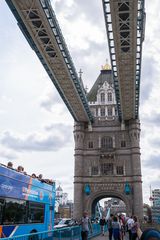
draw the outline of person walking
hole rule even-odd
[[[106,224],[106,221],[104,216],[102,216],[102,218],[100,220],[101,232],[104,237],[104,228]]]
[[[109,235],[109,240],[112,240],[113,229],[112,226],[113,218],[113,214],[110,214],[110,216],[108,220],[107,219],[107,224]]]
[[[129,236],[129,240],[132,240],[132,235],[131,230],[132,226],[134,223],[133,217],[131,216],[127,221],[127,227]]]
[[[89,218],[88,215],[87,211],[86,210],[83,214],[83,216],[81,220],[81,229],[82,227],[81,232],[81,234],[82,240],[88,240],[88,235],[90,230],[92,233],[92,226]]]
[[[139,226],[138,220],[136,216],[134,216],[133,219],[134,223],[132,224],[131,231],[131,240],[136,240],[138,237],[137,233]]]
[[[117,216],[114,216],[113,219],[112,226],[113,230],[113,234],[114,240],[120,240],[120,231],[121,227],[119,222]]]
[[[121,214],[118,218],[120,225],[121,229],[120,227],[120,236],[121,240],[124,240],[125,230],[124,220],[122,215]]]

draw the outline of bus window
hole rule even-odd
[[[3,213],[4,205],[4,199],[0,199],[0,224],[2,224]]]
[[[10,199],[6,199],[5,209],[4,213],[3,224],[6,225],[15,224],[19,224],[26,223],[26,201],[20,200]]]
[[[33,223],[43,223],[44,221],[44,215],[45,205],[41,203],[31,202],[29,202],[29,217],[28,222]]]

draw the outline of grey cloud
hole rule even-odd
[[[45,127],[45,130],[48,131],[54,130],[54,131],[58,129],[59,132],[64,133],[65,133],[65,135],[68,133],[70,133],[72,128],[74,127],[71,125],[65,125],[61,123],[54,123],[56,124],[52,124],[50,125]]]
[[[67,1],[60,0],[62,1],[57,1],[55,4],[55,11],[57,14],[63,12],[65,8],[66,9],[68,8],[68,15],[65,17],[70,21],[74,21],[72,20],[78,19],[82,12],[85,16],[86,16],[87,20],[92,22],[95,26],[96,23],[96,25],[101,23],[104,24],[104,18],[102,18],[103,10],[101,2],[97,1],[92,1],[92,3],[91,2],[90,0],[84,0],[78,1],[80,0],[74,0],[73,4],[69,7],[67,5]],[[97,21],[97,19],[102,19],[102,21]],[[92,4],[92,8],[91,5],[91,3]]]
[[[105,64],[105,59],[109,59],[109,55],[107,38],[103,13],[102,3],[98,1],[94,1],[90,2],[90,0],[86,0],[78,1],[80,0],[75,0],[72,5],[67,6],[67,0],[62,2],[62,0],[53,3],[55,7],[54,7],[57,17],[60,13],[64,12],[64,16],[63,16],[68,23],[68,27],[71,23],[69,22],[78,21],[80,16],[85,16],[85,20],[91,24],[94,28],[95,26],[99,28],[101,32],[104,37],[104,42],[98,44],[94,39],[94,37],[91,41],[89,36],[85,39],[89,47],[86,49],[76,48],[72,48],[72,46],[69,46],[77,71],[82,68],[84,72],[83,76],[84,80],[84,86],[89,85],[89,89],[92,85],[92,81],[95,81],[99,74],[100,69],[102,64]],[[63,32],[65,38],[69,33],[65,32],[65,28]],[[79,31],[85,31],[85,29],[79,29]],[[103,63],[101,59],[104,59]],[[95,60],[92,59],[95,58]],[[91,6],[92,3],[92,8]],[[99,64],[98,62],[99,59]]]
[[[8,160],[12,160],[17,158],[17,155],[15,153],[3,150],[4,151],[0,151],[0,158],[4,158]]]
[[[148,157],[150,158],[149,159],[143,163],[145,167],[149,167],[151,169],[160,169],[160,155],[152,155]]]
[[[150,116],[147,116],[145,115],[141,117],[141,120],[145,123],[153,125],[154,123],[154,126],[158,126],[159,128],[160,124],[160,113],[152,112],[151,111]]]
[[[83,77],[84,86],[88,85],[89,84],[91,88],[93,83],[94,83],[100,72],[101,66],[105,64],[106,63],[106,59],[109,59],[108,49],[107,46],[107,41],[106,44],[99,44],[92,41],[88,41],[89,43],[89,48],[84,50],[75,49],[74,48],[72,52],[73,56],[79,56],[74,58],[75,65],[79,67],[77,67],[78,72],[80,68],[81,68],[83,72],[82,79]],[[98,63],[98,64],[93,61],[93,58],[95,58]],[[104,59],[104,62],[101,60],[98,62],[98,58],[101,59]],[[94,56],[93,54],[94,52]],[[82,60],[83,58],[83,62]]]
[[[69,175],[68,177],[70,178],[70,182],[69,180],[67,181],[62,178],[61,179],[61,183],[63,187],[64,185],[64,189],[67,190],[73,190],[73,176],[72,179]]]
[[[42,137],[40,137],[35,133],[32,134],[23,138],[18,136],[16,136],[9,132],[5,132],[1,139],[1,144],[9,148],[13,149],[17,151],[57,151],[62,148],[69,144],[70,144],[72,135],[71,135],[69,131],[68,126],[67,125],[66,128],[64,127],[60,129],[56,129],[55,133],[52,131],[46,134]]]
[[[97,55],[97,51],[98,53],[100,52],[104,52],[106,48],[106,52],[108,51],[107,44],[108,43],[103,42],[105,43],[97,43],[92,40],[87,40],[88,44],[89,42],[89,47],[86,49],[73,49],[72,53],[76,56],[76,54],[81,62],[82,62],[82,58],[85,56],[89,56],[88,57],[92,55],[94,53],[95,58]],[[108,56],[109,57],[108,53],[105,54],[107,55],[106,57]]]
[[[47,111],[51,112],[54,105],[58,104],[62,104],[62,101],[59,95],[57,94],[59,93],[53,93],[52,92],[48,93],[45,97],[45,98],[42,99],[40,103],[40,106],[46,110]]]
[[[149,56],[151,57],[145,57],[143,58],[142,67],[141,87],[141,104],[143,104],[148,99],[153,87],[153,84],[157,78],[158,74],[158,70],[156,68],[157,64],[154,58],[154,56]]]
[[[150,144],[152,148],[158,148],[159,150],[160,144],[160,139],[154,138],[150,140]],[[159,164],[159,166],[160,166],[160,165]]]
[[[152,189],[159,188],[160,184],[160,176],[158,177],[159,179],[152,181],[151,181],[150,185],[151,184]]]

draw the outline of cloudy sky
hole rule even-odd
[[[45,178],[52,178],[63,187],[64,191],[69,193],[69,199],[73,197],[74,148],[73,133],[73,120],[52,83],[35,54],[31,49],[23,35],[19,29],[13,16],[4,0],[0,2],[0,28],[1,32],[0,45],[0,51],[1,55],[0,60],[0,162],[6,164],[10,159],[14,164],[14,166],[23,165],[26,171],[30,174],[34,172],[35,174],[43,173]],[[141,130],[141,151],[144,201],[148,202],[150,185],[154,188],[160,188],[160,100],[160,49],[159,44],[160,34],[159,27],[160,17],[159,12],[160,4],[159,0],[154,0],[154,5],[152,1],[146,1],[146,10],[147,16],[146,23],[145,42],[143,46],[143,62],[141,82],[141,94],[140,108]],[[105,29],[101,0],[95,0],[91,2],[90,0],[56,0],[51,2],[55,11],[70,52],[77,70],[82,68],[84,85],[90,89],[99,74],[102,65],[109,59],[108,54],[108,47]]]

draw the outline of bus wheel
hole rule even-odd
[[[39,238],[38,234],[33,234],[35,235],[30,235],[28,239],[29,240],[39,240]],[[37,231],[38,230],[34,229],[30,232],[30,234],[35,233],[37,233]]]

